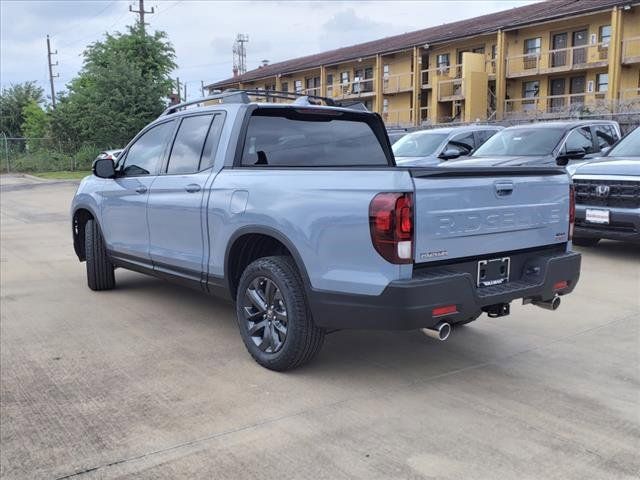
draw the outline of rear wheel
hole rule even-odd
[[[298,367],[310,361],[319,351],[323,343],[325,331],[314,325],[308,306],[301,277],[292,259],[286,256],[272,256],[258,259],[249,265],[242,274],[237,291],[236,304],[237,321],[243,341],[251,356],[261,365],[271,370],[282,371]]]
[[[585,237],[579,237],[577,238],[573,238],[573,244],[577,246],[592,247],[597,245],[600,239],[599,238]]]
[[[104,241],[97,223],[94,219],[86,221],[85,230],[85,242],[86,262],[87,282],[90,289],[96,291],[113,289],[115,285],[114,267],[109,260],[107,256]]]

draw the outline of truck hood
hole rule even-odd
[[[640,176],[640,158],[632,159],[618,159],[614,160],[610,158],[604,157],[604,158],[593,161],[580,166],[576,170],[574,174],[577,175],[610,175],[633,176]]]
[[[443,160],[439,158],[434,156],[414,157],[400,157],[396,156],[395,158],[397,166],[432,166],[440,164]]]
[[[454,160],[447,162],[440,166],[455,167],[467,167],[476,166],[489,167],[496,166],[507,167],[520,166],[555,165],[555,159],[551,156],[501,156],[497,157],[469,157],[459,160]]]

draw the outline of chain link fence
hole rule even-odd
[[[92,162],[104,147],[91,142],[75,142],[71,140],[63,140],[52,138],[13,138],[0,135],[0,152],[1,158],[0,167],[1,173],[31,173],[61,171],[87,171],[91,169]]]

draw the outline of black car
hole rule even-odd
[[[566,121],[542,122],[509,127],[501,131],[489,139],[473,153],[471,157],[451,163],[452,166],[474,165],[499,166],[519,166],[553,164],[567,165],[570,161],[600,156],[619,140],[621,136],[618,123],[613,121],[597,120],[583,120],[579,121]]]
[[[573,176],[576,204],[576,213],[574,239],[575,245],[594,246],[601,238],[635,242],[640,243],[640,127],[629,134],[611,149],[606,156],[578,167]]]

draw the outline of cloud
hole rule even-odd
[[[368,41],[383,37],[388,36],[390,31],[396,30],[391,23],[375,21],[364,16],[359,16],[353,8],[348,8],[336,13],[322,25],[322,29],[319,38],[320,44],[327,49],[332,49]]]

